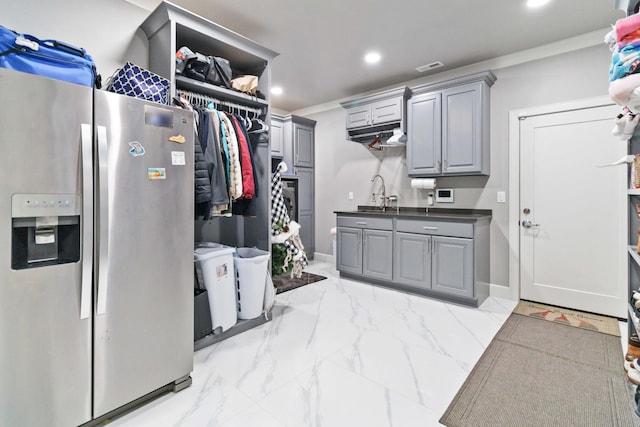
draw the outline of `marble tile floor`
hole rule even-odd
[[[181,392],[167,394],[113,421],[109,426],[272,427],[438,426],[441,416],[488,344],[516,305],[515,301],[490,297],[478,310],[340,278],[331,264],[313,262],[307,270],[329,278],[276,296],[273,321],[196,352],[194,358],[193,385]]]

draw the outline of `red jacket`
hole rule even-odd
[[[247,199],[251,199],[255,196],[254,175],[248,146],[248,142],[236,117],[230,114],[229,117],[231,119],[235,129],[240,153],[240,159],[242,174],[243,198]]]

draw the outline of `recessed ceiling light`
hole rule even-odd
[[[527,3],[526,3],[529,8],[535,8],[540,7],[548,3],[551,0],[527,0]]]
[[[279,86],[275,86],[271,88],[271,93],[274,95],[281,95],[283,92],[283,88]]]
[[[364,60],[369,64],[373,64],[377,63],[381,60],[381,56],[379,53],[375,52],[370,52],[365,55]]]

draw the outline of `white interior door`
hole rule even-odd
[[[611,134],[615,117],[621,109],[616,106],[602,106],[529,117],[520,121],[520,272],[521,298],[586,311],[625,318],[627,289],[626,264],[627,211],[626,206],[626,166],[600,168],[596,166],[613,162],[627,154],[627,144]]]

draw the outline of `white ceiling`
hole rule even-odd
[[[440,72],[603,29],[603,39],[606,28],[625,15],[621,10],[614,10],[614,0],[553,0],[541,9],[531,10],[525,6],[525,0],[495,0],[473,1],[447,0],[248,0],[172,0],[176,4],[245,36],[281,54],[272,63],[272,85],[283,86],[284,95],[272,96],[272,105],[281,110],[292,111],[419,78],[426,74],[415,71],[416,67],[436,61],[444,62],[444,67],[431,72]],[[364,64],[363,57],[369,49],[382,53],[382,61],[373,67]],[[159,0],[127,0],[153,9]]]

